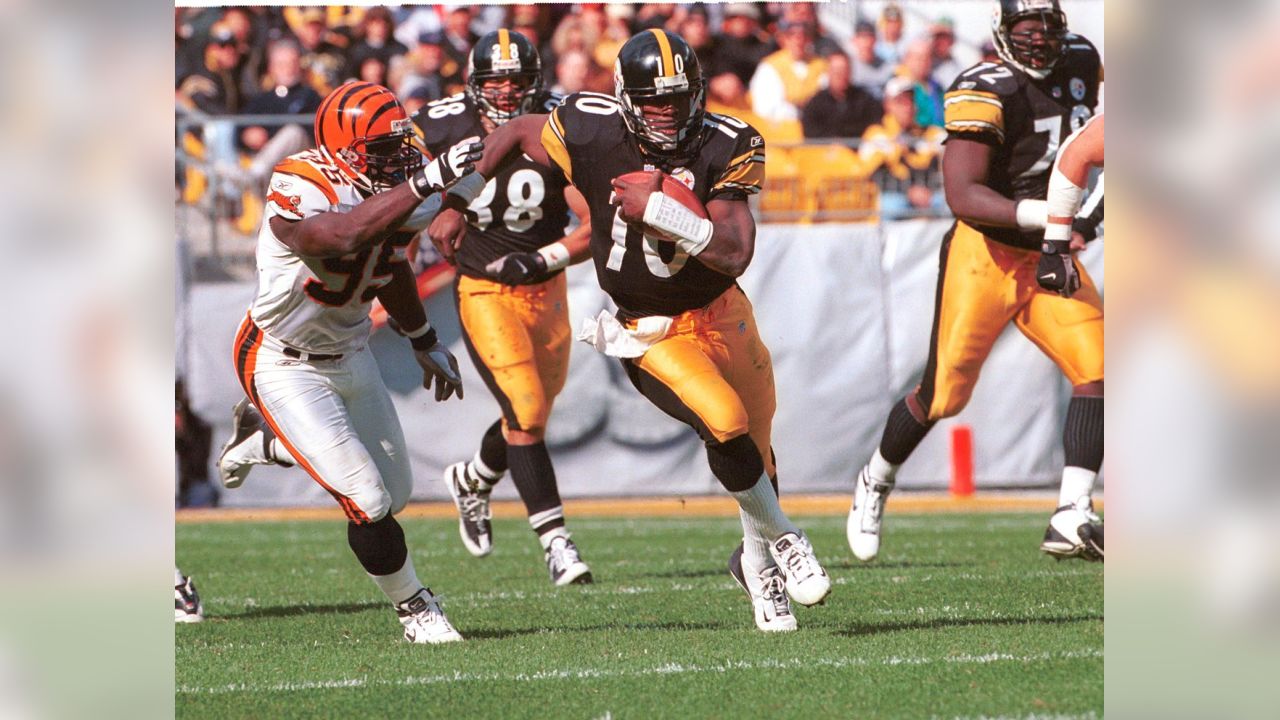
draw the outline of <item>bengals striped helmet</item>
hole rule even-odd
[[[423,164],[423,157],[414,144],[413,125],[404,108],[392,92],[381,85],[353,80],[333,90],[322,102],[316,114],[314,129],[317,148],[345,174],[357,188],[365,193],[381,192],[403,182]]]

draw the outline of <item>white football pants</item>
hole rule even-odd
[[[371,352],[365,347],[329,361],[286,355],[283,347],[246,318],[237,337],[235,355],[237,372],[245,391],[297,463],[336,499],[352,523],[370,523],[401,511],[411,495],[412,477],[403,433],[393,405]]]

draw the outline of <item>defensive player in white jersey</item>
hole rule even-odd
[[[423,157],[413,143],[412,121],[390,90],[367,82],[350,82],[336,89],[323,102],[315,117],[316,149],[293,155],[278,164],[271,179],[257,249],[258,293],[235,339],[234,363],[247,398],[236,407],[235,429],[218,462],[226,486],[239,486],[254,463],[298,464],[335,498],[348,517],[348,543],[368,574],[392,602],[410,642],[435,643],[462,640],[443,612],[436,597],[419,580],[395,515],[408,501],[413,482],[404,437],[390,398],[366,343],[370,332],[369,305],[377,297],[410,338],[428,389],[434,382],[436,401],[463,394],[456,360],[438,340],[425,315],[404,251],[414,232],[404,226],[428,195],[444,187],[474,160],[466,147],[423,168]]]

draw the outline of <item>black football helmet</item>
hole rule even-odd
[[[513,118],[531,112],[543,85],[542,68],[538,51],[524,35],[518,32],[502,28],[486,34],[477,41],[469,56],[465,92],[487,118],[500,125]],[[513,89],[484,88],[484,82],[495,79],[510,79],[514,85]]]
[[[660,29],[650,29],[632,36],[620,49],[615,65],[615,91],[626,125],[646,152],[668,159],[686,156],[692,152],[701,136],[706,109],[706,86],[696,54],[680,36]],[[669,104],[672,109],[670,116],[645,115],[643,105]]]
[[[998,55],[1006,62],[1039,79],[1047,77],[1064,53],[1067,30],[1067,19],[1057,0],[997,0],[992,23],[993,40]],[[1042,19],[1046,29],[1043,38],[1012,33],[1012,26],[1025,19]]]

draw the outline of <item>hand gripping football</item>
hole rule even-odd
[[[690,210],[699,217],[705,219],[709,217],[708,213],[702,202],[693,191],[677,180],[668,175],[664,174],[662,192]],[[648,181],[649,171],[635,171],[621,176],[617,179],[630,183],[644,183]]]

